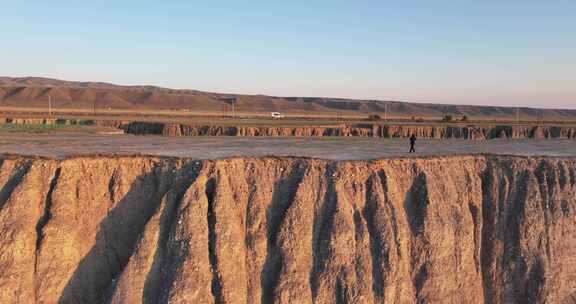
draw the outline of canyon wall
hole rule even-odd
[[[345,124],[326,126],[253,126],[200,125],[158,122],[150,122],[123,120],[92,120],[45,118],[5,118],[0,118],[0,124],[8,123],[15,124],[37,124],[92,125],[117,128],[127,134],[144,135],[185,136],[244,136],[251,137],[256,136],[279,137],[322,137],[333,136],[356,137],[397,138],[407,138],[414,134],[419,138],[430,139],[458,139],[481,140],[504,138],[521,139],[525,138],[548,139],[576,139],[576,127],[564,126],[488,125],[475,126],[467,125],[410,125],[400,124],[394,125],[372,124]]]
[[[576,127],[526,126],[495,125],[491,126],[461,126],[457,125],[451,126],[404,125],[354,124],[344,124],[337,126],[237,126],[193,125],[153,122],[132,122],[117,126],[124,129],[126,133],[141,135],[151,134],[169,136],[267,136],[271,137],[282,136],[314,137],[335,136],[373,137],[384,138],[407,138],[414,134],[419,138],[440,139],[479,139],[512,138],[516,139],[527,138],[555,138],[576,139]]]
[[[147,157],[80,157],[61,160],[4,156],[0,170],[0,303],[574,303],[576,292],[576,159],[481,156],[456,156],[419,159],[389,159],[373,161],[330,161],[294,158],[229,159],[208,161]]]

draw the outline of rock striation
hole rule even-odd
[[[169,136],[264,136],[273,137],[282,136],[315,137],[338,136],[351,137],[406,138],[415,133],[419,138],[438,139],[458,139],[481,140],[500,138],[511,138],[515,139],[530,138],[548,139],[553,138],[576,139],[576,127],[535,126],[512,126],[508,125],[474,126],[456,125],[452,126],[402,125],[358,124],[344,124],[336,126],[284,126],[280,127],[270,126],[229,126],[207,125],[194,125],[154,122],[128,122],[130,123],[117,125],[127,133],[141,135],[151,134]]]
[[[393,138],[407,138],[414,134],[419,138],[430,139],[457,139],[482,140],[502,138],[515,139],[533,138],[538,139],[576,139],[576,127],[571,126],[527,125],[483,125],[479,126],[454,124],[450,125],[368,124],[345,124],[321,126],[263,126],[203,125],[142,121],[120,120],[91,120],[56,118],[22,118],[0,117],[0,124],[41,124],[52,125],[56,124],[67,125],[91,125],[116,128],[128,134],[141,135],[186,136],[230,136],[253,137],[261,136],[270,137],[360,137]]]
[[[561,303],[575,300],[576,286],[576,159],[477,155],[422,158],[386,159],[374,161],[332,161],[296,158],[239,158],[207,161],[176,158],[138,157],[82,157],[58,159],[3,156],[0,171],[0,303]]]

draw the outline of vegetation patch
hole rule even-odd
[[[4,124],[0,124],[0,132],[12,132],[35,133],[40,133],[49,132],[55,130],[66,128],[66,125],[60,124],[19,124],[8,123]]]

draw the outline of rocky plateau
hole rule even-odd
[[[0,303],[576,303],[576,162],[574,158],[462,155],[420,158],[393,158],[370,161],[337,161],[286,157],[236,158],[212,160],[142,156],[91,156],[60,159],[34,157],[2,156],[0,172]]]

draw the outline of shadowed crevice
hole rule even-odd
[[[221,279],[218,267],[218,259],[216,251],[216,216],[214,208],[214,202],[216,195],[216,180],[212,178],[207,181],[205,192],[208,202],[207,218],[208,226],[208,240],[209,260],[213,278],[212,276],[211,291],[216,304],[224,303],[224,300],[222,292],[222,279]]]
[[[12,194],[15,189],[21,182],[24,177],[29,171],[32,165],[32,161],[27,161],[22,164],[16,169],[14,174],[9,178],[0,191],[0,209],[1,211],[8,200],[9,200]],[[2,159],[2,164],[4,161]]]
[[[528,269],[527,270],[526,258],[522,255],[521,238],[521,228],[525,215],[526,203],[528,195],[528,189],[531,185],[530,180],[530,172],[524,171],[519,174],[514,187],[516,191],[511,199],[510,211],[507,217],[506,222],[509,228],[504,231],[505,238],[504,242],[503,269],[511,274],[512,278],[514,295],[517,301],[527,303],[525,295],[523,291]]]
[[[569,169],[568,172],[567,176],[569,180],[568,182],[571,187],[574,188],[576,187],[576,170],[572,169]]]
[[[423,238],[425,221],[427,215],[427,211],[429,203],[427,184],[427,178],[424,172],[419,169],[416,163],[413,163],[409,177],[411,180],[411,184],[405,195],[403,206],[405,216],[410,232],[408,236],[410,244],[409,259],[410,266],[412,270],[412,283],[416,291],[415,296],[418,302],[423,301],[417,297],[419,297],[419,292],[417,286],[415,286],[417,282],[417,274],[413,274],[417,267],[421,270],[422,265],[419,266],[420,263],[417,258],[414,251],[414,246],[422,246],[421,242],[426,242],[426,238],[424,236]],[[416,248],[416,254],[419,252]]]
[[[539,186],[541,201],[541,210],[544,221],[544,227],[547,237],[545,238],[546,246],[546,253],[549,259],[552,255],[550,247],[550,242],[548,238],[550,234],[550,218],[558,209],[562,210],[562,206],[561,202],[556,205],[557,201],[555,201],[555,186],[560,185],[560,179],[556,173],[555,167],[543,159],[534,173]]]
[[[421,171],[414,180],[408,192],[404,206],[411,231],[413,236],[419,235],[423,233],[425,220],[429,203],[427,179],[426,174]]]
[[[482,226],[480,255],[484,302],[488,304],[501,302],[502,290],[498,287],[503,284],[503,278],[501,274],[504,273],[507,264],[505,255],[510,253],[510,246],[507,234],[508,227],[511,225],[509,221],[510,215],[514,213],[512,200],[514,197],[514,192],[519,182],[514,182],[515,176],[510,163],[494,158],[488,158],[487,168],[482,172],[481,178],[482,198]]]
[[[470,213],[472,218],[473,224],[474,246],[474,254],[475,268],[478,273],[481,267],[480,262],[481,239],[482,221],[481,219],[480,208],[473,203],[471,201],[468,205]]]
[[[561,191],[566,191],[567,186],[570,184],[570,177],[568,172],[571,170],[567,168],[566,163],[562,162],[558,164],[558,175],[559,187]]]
[[[166,201],[166,205],[160,217],[160,225],[159,238],[151,269],[146,278],[142,298],[143,304],[150,304],[161,303],[166,300],[169,292],[169,288],[173,280],[172,273],[167,272],[168,266],[172,264],[174,259],[168,255],[168,242],[170,234],[176,224],[177,211],[188,188],[194,183],[198,176],[201,168],[200,164],[187,164],[181,170],[182,176],[178,178],[179,182],[174,186],[174,191],[169,194]]]
[[[262,299],[262,303],[273,303],[275,290],[280,278],[283,262],[283,256],[277,242],[279,231],[283,223],[287,212],[292,205],[307,168],[303,163],[296,163],[287,177],[280,180],[275,184],[271,203],[267,213],[268,220],[267,221],[267,254],[261,275]]]
[[[423,300],[422,297],[422,291],[426,282],[428,281],[430,272],[429,270],[430,266],[428,263],[424,263],[426,264],[421,265],[419,269],[417,274],[414,279],[415,294],[415,298],[418,302],[419,303]]]
[[[43,229],[50,219],[51,218],[52,198],[53,193],[56,186],[61,173],[61,168],[58,167],[55,171],[50,183],[49,188],[44,201],[44,207],[42,215],[39,219],[37,223],[35,228],[36,234],[36,238],[34,259],[34,275],[35,277],[38,269],[38,261],[39,253],[44,235]],[[29,166],[19,172],[24,171],[28,172]],[[35,293],[37,293],[37,290],[35,286]],[[37,297],[37,294],[34,295]],[[21,179],[21,177],[18,178]]]
[[[496,239],[495,231],[496,219],[495,215],[497,211],[496,208],[499,191],[495,179],[495,171],[489,163],[488,167],[481,177],[482,197],[482,223],[480,261],[480,265],[482,273],[484,299],[486,304],[494,303],[496,300],[495,283],[491,273],[492,268],[491,266],[494,262],[494,247]]]
[[[544,213],[545,219],[547,222],[547,217],[548,209],[553,212],[555,211],[556,207],[553,200],[554,194],[554,190],[555,186],[559,184],[556,173],[555,168],[546,161],[542,160],[534,171],[534,175],[537,179],[540,192],[542,206],[542,210]]]
[[[389,192],[388,185],[388,178],[384,171],[380,170],[378,173],[379,185],[383,194],[387,210],[392,218],[390,218],[391,222],[392,230],[394,234],[394,243],[396,247],[396,251],[400,256],[402,252],[401,247],[401,241],[399,237],[399,229],[398,224],[399,222],[396,208],[391,200],[388,195],[390,191]]]
[[[337,194],[335,188],[334,176],[336,169],[336,164],[331,164],[327,167],[325,176],[327,183],[325,197],[319,215],[316,215],[314,220],[313,235],[313,261],[312,268],[309,279],[310,283],[313,301],[315,301],[317,297],[320,280],[320,276],[324,271],[331,252],[330,243],[330,238],[334,225],[334,220],[337,207]]]
[[[525,291],[524,296],[526,303],[545,303],[545,298],[544,289],[546,281],[546,277],[544,261],[538,256],[535,261],[530,270],[523,290]]]
[[[44,204],[44,209],[43,213],[36,226],[36,247],[35,245],[36,253],[36,258],[41,246],[44,235],[43,234],[43,227],[47,224],[51,217],[52,200],[52,196],[57,184],[59,177],[61,173],[61,168],[57,168],[51,180]]]
[[[118,171],[119,170],[115,169],[112,175],[109,180],[108,185],[108,193],[110,202],[113,204],[115,199],[115,191],[114,187],[118,180]]]
[[[152,171],[137,178],[128,192],[107,215],[101,223],[95,239],[95,244],[81,261],[64,289],[58,303],[108,303],[116,288],[116,280],[127,264],[143,231],[146,224],[158,209],[162,198],[168,191],[174,177],[172,172],[162,171],[162,167],[155,167]]]
[[[340,278],[336,279],[335,294],[336,304],[342,304],[351,303],[348,299],[346,289],[342,282]]]
[[[377,299],[383,299],[384,295],[384,275],[382,269],[384,263],[383,260],[388,253],[389,252],[383,252],[385,247],[377,223],[377,215],[380,207],[379,205],[378,198],[375,194],[377,190],[375,188],[375,176],[370,176],[366,183],[366,202],[363,215],[367,224],[367,229],[369,234],[372,266],[372,276],[373,280],[372,285],[372,290]],[[381,182],[385,183],[385,179]]]

